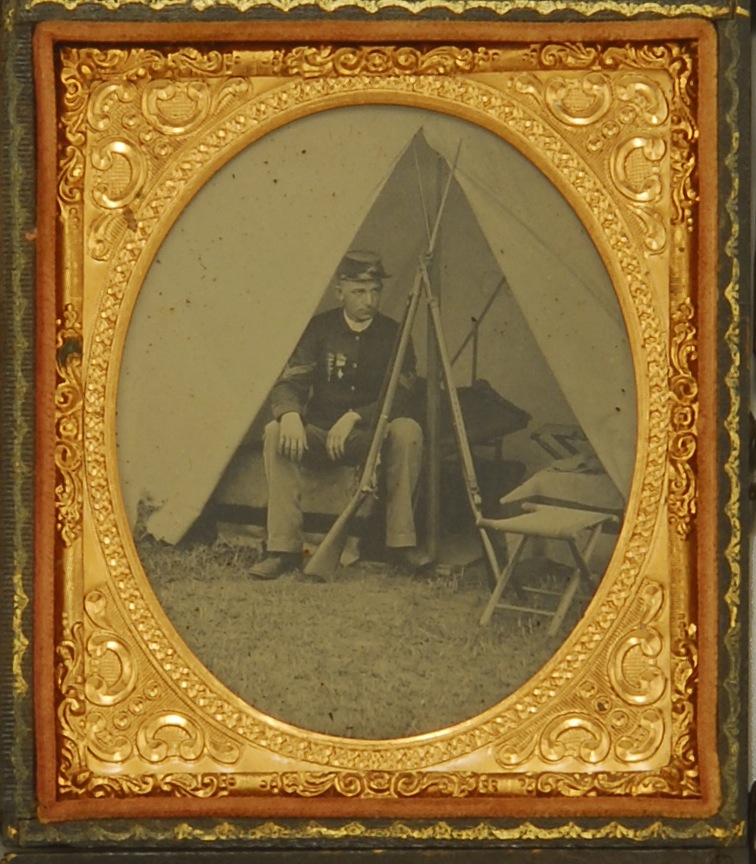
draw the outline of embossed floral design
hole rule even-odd
[[[693,716],[687,685],[696,668],[692,653],[678,656],[675,686],[670,687],[656,662],[664,650],[660,634],[642,614],[621,630],[622,611],[639,596],[643,563],[665,491],[669,421],[667,349],[645,255],[666,249],[651,209],[663,194],[660,163],[670,161],[675,209],[672,221],[689,226],[695,198],[690,58],[676,45],[603,49],[588,45],[551,45],[531,54],[531,72],[515,71],[496,86],[464,75],[497,69],[498,57],[486,49],[298,49],[264,60],[284,77],[272,90],[257,92],[253,75],[239,75],[246,61],[223,52],[75,49],[64,57],[65,144],[59,171],[61,211],[71,231],[82,231],[84,208],[91,208],[87,250],[94,260],[108,262],[107,290],[102,291],[88,357],[82,452],[97,538],[106,554],[109,583],[136,635],[132,646],[117,632],[101,625],[95,634],[97,597],[89,594],[88,621],[73,624],[60,646],[61,791],[66,794],[157,794],[209,796],[235,794],[438,796],[504,795],[693,794],[693,780],[680,781],[679,768],[636,772],[637,764],[651,758],[670,737],[670,724],[657,703],[669,698],[673,707],[671,748],[677,765],[690,763]],[[362,744],[318,739],[275,724],[227,698],[171,640],[126,555],[108,483],[106,387],[113,374],[112,354],[123,299],[134,288],[131,279],[158,225],[193,179],[289,110],[339,102],[377,88],[398,100],[421,97],[429,104],[457,105],[499,127],[585,202],[595,216],[594,226],[613,256],[638,336],[648,405],[647,442],[637,509],[628,530],[624,556],[596,610],[558,661],[513,700],[462,729],[419,743]],[[207,756],[221,763],[233,762],[246,742],[284,758],[317,764],[317,772],[225,776],[209,772],[100,777],[89,769],[90,756],[117,765],[136,755],[149,767],[173,758],[190,765]],[[495,749],[503,775],[445,773],[443,764],[487,748]],[[608,637],[620,640],[609,654],[613,693],[600,690],[585,672],[593,659],[601,660]],[[163,710],[158,699],[162,687],[183,694],[182,710]],[[678,76],[668,98],[646,72],[671,71]],[[610,754],[638,776],[592,770]],[[160,683],[138,679],[136,653],[143,651]],[[543,769],[537,778],[516,769],[536,754]],[[684,492],[671,489],[689,515],[695,512],[690,484]],[[77,434],[61,404],[60,442]],[[583,774],[546,770],[567,760],[590,770]],[[554,712],[554,706],[578,693],[582,707]],[[511,740],[527,720],[529,741]],[[83,176],[90,171],[91,199],[85,201]],[[208,723],[223,731],[219,743],[206,732]],[[89,662],[88,689],[80,687],[81,671]],[[601,163],[590,156],[599,151],[611,154]],[[81,505],[81,489],[71,499]]]

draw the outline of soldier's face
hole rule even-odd
[[[378,281],[367,282],[363,281],[351,281],[342,279],[337,286],[337,292],[347,315],[352,321],[363,322],[371,320],[378,310],[382,287],[382,283]]]

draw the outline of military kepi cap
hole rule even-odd
[[[390,276],[385,271],[380,256],[376,253],[371,251],[357,250],[351,250],[343,258],[337,272],[338,278],[352,281],[365,282],[382,280]]]

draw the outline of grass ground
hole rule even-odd
[[[257,553],[253,549],[221,543],[184,549],[167,546],[148,538],[139,542],[141,559],[161,604],[191,650],[220,681],[254,707],[276,718],[313,731],[348,737],[379,739],[416,735],[458,723],[501,701],[543,666],[577,618],[577,608],[558,636],[548,639],[543,618],[503,611],[497,612],[488,628],[477,623],[489,593],[483,567],[469,568],[464,574],[411,576],[381,564],[361,563],[339,570],[332,582],[314,584],[298,573],[286,574],[274,582],[261,582],[247,575]]]

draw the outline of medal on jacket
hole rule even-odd
[[[344,376],[344,370],[347,363],[347,359],[345,355],[341,353],[338,353],[335,358],[335,362],[336,372],[337,377],[340,381]]]

